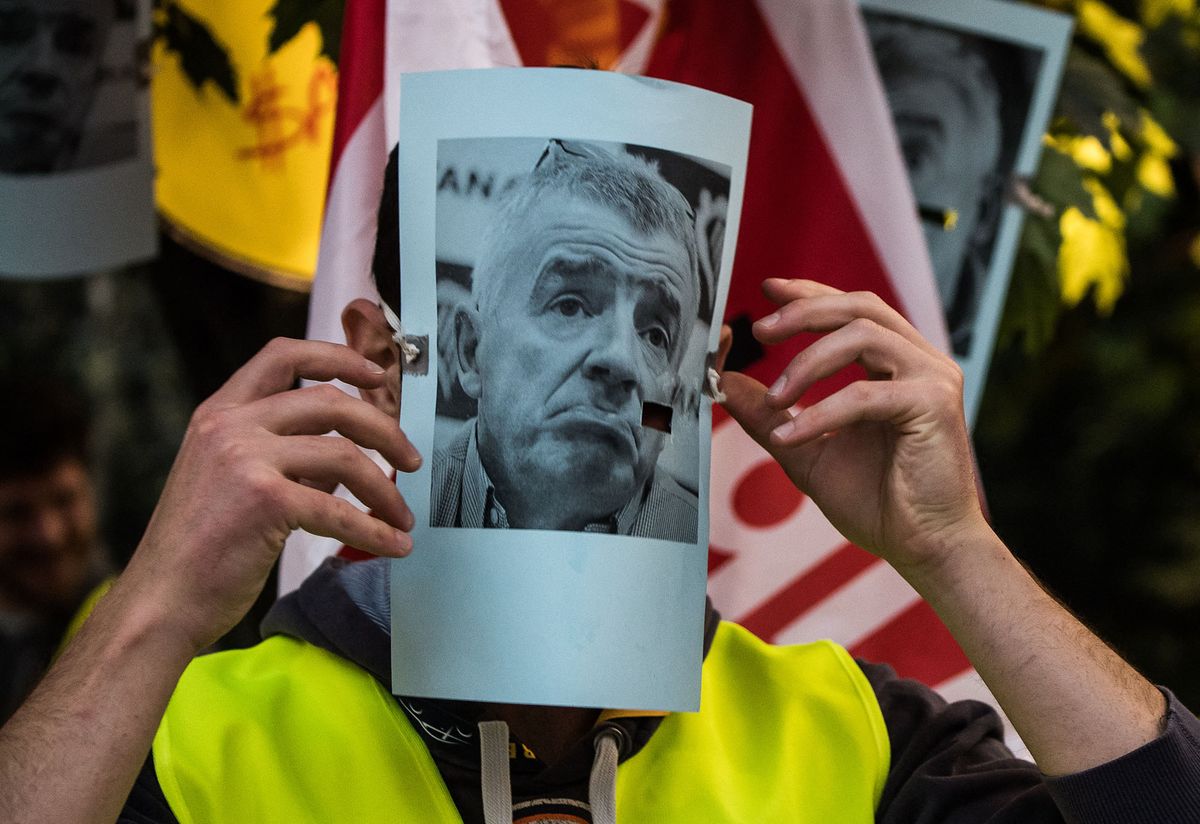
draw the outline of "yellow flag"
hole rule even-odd
[[[157,167],[156,203],[169,231],[181,242],[235,271],[282,286],[307,291],[315,268],[328,173],[337,88],[336,68],[317,24],[305,24],[273,53],[270,46],[280,39],[274,14],[286,3],[270,0],[162,0],[155,11],[156,35],[153,50],[152,110]]]

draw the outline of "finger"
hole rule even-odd
[[[858,318],[864,318],[896,333],[925,350],[933,353],[940,352],[920,334],[903,316],[874,293],[866,292],[843,293],[826,286],[808,281],[777,283],[768,281],[763,290],[780,305],[780,309],[755,323],[753,329],[756,338],[765,343],[778,343],[802,332],[827,332],[841,327]]]
[[[818,339],[795,356],[767,393],[766,402],[776,408],[785,408],[797,402],[814,383],[856,363],[862,366],[873,379],[902,377],[936,369],[939,364],[931,363],[929,354],[896,333],[869,320],[858,318]]]
[[[325,481],[320,481],[313,479],[301,477],[295,477],[297,482],[315,490],[330,494],[334,493],[340,484],[335,480],[331,482]]]
[[[384,383],[384,373],[380,367],[346,346],[325,342],[276,338],[268,343],[264,348],[234,374],[210,399],[209,403],[219,406],[240,405],[293,388],[298,380],[324,381],[339,380],[360,388],[376,388]]]
[[[312,534],[335,539],[345,544],[376,555],[392,557],[406,556],[413,547],[411,536],[394,528],[382,520],[360,510],[349,502],[298,484],[291,484],[288,492],[289,506],[292,512],[301,513],[294,521],[296,526]]]
[[[940,419],[939,410],[945,408],[940,399],[949,390],[941,381],[856,381],[819,402],[801,410],[788,421],[781,422],[770,434],[769,441],[775,448],[800,446],[855,424],[867,422],[888,422],[901,427],[931,424]]]
[[[778,342],[801,331],[818,332],[829,331],[859,317],[869,319],[900,334],[919,336],[903,316],[874,293],[864,291],[847,293],[834,290],[821,284],[802,281],[764,287],[764,292],[781,306],[777,311],[757,321],[754,326],[755,336],[766,343]]]
[[[343,437],[301,436],[278,440],[277,454],[271,462],[288,477],[296,480],[303,479],[310,485],[315,482],[323,490],[334,490],[339,484],[343,485],[376,516],[392,526],[410,532],[414,524],[414,517],[389,474],[385,472],[357,446]]]
[[[825,283],[808,279],[766,278],[762,283],[761,287],[764,295],[777,304],[782,304],[798,299],[809,297],[845,294],[842,290]]]
[[[719,336],[718,350],[715,359],[715,368],[718,372],[722,372],[727,358],[733,342],[733,332],[731,327],[727,324],[722,324]]]
[[[786,411],[771,407],[766,402],[766,387],[755,379],[738,372],[724,372],[721,378],[720,387],[726,398],[722,405],[745,431],[762,446],[771,449],[770,434],[792,416]]]
[[[365,401],[351,396],[331,385],[323,384],[284,392],[256,401],[238,411],[269,431],[281,435],[316,435],[337,431],[361,447],[376,450],[393,466],[402,471],[414,471],[421,465],[421,456],[399,427],[398,421]]]

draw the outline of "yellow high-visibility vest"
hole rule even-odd
[[[181,824],[353,821],[357,824],[462,821],[429,753],[395,699],[365,670],[324,650],[289,637],[275,636],[253,648],[201,657],[189,665],[172,699],[153,744],[154,763],[163,793]],[[662,824],[793,822],[797,824],[871,824],[889,770],[890,748],[883,718],[869,683],[845,650],[829,642],[783,647],[768,646],[737,625],[722,622],[703,667],[701,711],[668,715],[644,748],[619,766],[617,783],[618,820]]]

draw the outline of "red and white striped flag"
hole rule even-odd
[[[338,313],[351,298],[370,294],[369,265],[382,169],[398,128],[395,90],[400,71],[569,62],[592,56],[603,66],[688,83],[749,101],[755,109],[743,212],[726,320],[749,322],[772,311],[758,287],[766,276],[809,277],[846,289],[873,290],[906,315],[927,338],[946,349],[947,336],[901,155],[857,6],[852,0],[763,0],[732,5],[711,0],[623,0],[610,4],[524,0],[455,0],[447,2],[348,0],[331,187],[310,319],[310,337],[342,341]],[[710,592],[720,612],[770,641],[785,643],[832,637],[860,657],[892,663],[900,673],[938,687],[947,697],[992,699],[934,613],[889,566],[847,543],[761,449],[719,408],[714,410],[711,504]],[[326,555],[339,549],[329,542],[298,535],[285,552],[280,589],[291,589]],[[769,384],[798,348],[775,347],[744,368]],[[822,385],[826,394],[854,378],[842,375]],[[595,20],[597,5],[606,7],[610,25]]]

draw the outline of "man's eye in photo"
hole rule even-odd
[[[907,166],[912,172],[916,172],[927,162],[936,157],[937,153],[936,140],[934,136],[924,131],[918,131],[910,133],[902,133],[901,138],[902,152]]]
[[[552,303],[550,308],[555,312],[565,317],[575,317],[586,311],[585,304],[578,298],[573,296],[559,297]]]
[[[651,346],[663,350],[667,350],[670,345],[670,336],[662,327],[651,327],[644,332],[644,336]]]

